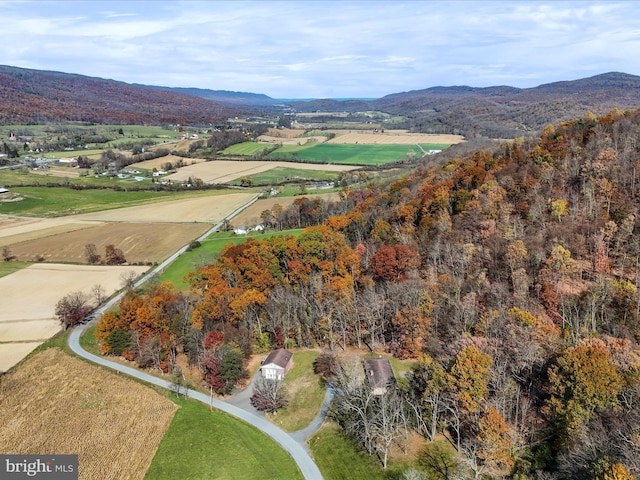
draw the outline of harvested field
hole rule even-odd
[[[91,266],[48,264],[38,263],[0,278],[0,289],[3,293],[2,309],[0,309],[0,370],[6,370],[15,364],[40,343],[49,338],[60,330],[59,322],[55,318],[55,305],[65,295],[74,291],[82,291],[89,294],[93,285],[101,285],[108,296],[122,287],[122,275],[132,271],[138,274],[144,273],[149,267],[119,266]]]
[[[321,143],[327,140],[327,136],[319,136],[299,137],[287,138],[279,137],[268,135],[260,135],[257,139],[258,142],[276,144],[280,143],[283,144],[288,144],[301,145],[305,144],[309,142],[314,142]]]
[[[85,480],[104,480],[143,479],[161,441],[174,416],[177,406],[151,389],[105,370],[64,354],[61,350],[53,348],[39,353],[0,379],[0,417],[4,419],[0,428],[0,451],[7,454],[79,454],[79,478]]]
[[[273,128],[269,128],[267,133],[269,136],[281,138],[294,138],[304,134],[306,130],[302,129],[293,129],[285,128],[281,129]]]
[[[296,195],[296,197],[264,198],[259,200],[236,216],[232,219],[231,223],[234,227],[243,226],[251,226],[256,225],[262,222],[261,215],[263,211],[272,209],[275,205],[279,205],[285,208],[293,204],[296,199],[303,198]],[[332,192],[330,193],[320,194],[309,196],[308,198],[336,201],[340,198],[338,192]]]
[[[389,145],[400,144],[404,145],[429,144],[456,144],[464,141],[464,137],[459,135],[408,133],[404,131],[386,131],[383,133],[374,133],[370,131],[365,132],[351,131],[342,131],[336,130],[337,136],[326,142],[330,144],[370,144]]]
[[[0,216],[0,247],[14,243],[30,240],[38,238],[90,227],[95,224],[91,222],[78,220],[68,217],[45,219],[26,217]]]
[[[175,182],[184,182],[190,177],[195,177],[200,179],[209,184],[220,184],[229,182],[242,177],[251,175],[269,170],[276,167],[286,167],[311,170],[319,170],[318,164],[302,163],[270,161],[212,161],[184,167],[180,169],[177,173],[170,175],[165,178]],[[338,172],[352,170],[359,167],[344,165],[322,165],[321,170]]]
[[[167,155],[167,156],[156,158],[154,159],[136,163],[130,165],[124,170],[128,170],[145,169],[152,170],[155,168],[159,170],[167,163],[174,165],[181,160],[183,161],[185,165],[188,165],[205,162],[205,159],[191,158],[185,158],[174,155]]]
[[[108,210],[99,212],[76,215],[70,218],[77,220],[89,220],[107,222],[129,222],[152,223],[156,222],[167,223],[171,222],[180,223],[200,222],[205,223],[217,223],[256,197],[255,193],[235,193],[231,194],[214,195],[173,200],[145,205]],[[198,167],[199,165],[184,168]]]
[[[161,262],[180,248],[207,231],[212,226],[205,223],[190,223],[186,224],[170,223],[112,223],[94,223],[86,228],[45,236],[45,231],[37,238],[17,243],[9,243],[9,248],[18,261],[31,261],[39,255],[47,262],[61,262],[86,263],[85,248],[87,244],[94,244],[98,253],[103,255],[106,246],[111,244],[122,250],[128,263],[152,263]],[[0,245],[12,237],[4,240],[0,237]]]

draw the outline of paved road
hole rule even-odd
[[[265,419],[251,412],[196,391],[186,390],[185,395],[231,415],[254,426],[272,438],[293,458],[305,479],[310,480],[323,480],[319,469],[310,456],[303,441],[299,441]],[[175,384],[130,367],[113,362],[104,357],[99,357],[88,352],[80,346],[79,339],[85,329],[89,324],[83,324],[75,327],[69,336],[68,343],[71,350],[78,355],[97,364],[131,376],[135,378],[154,385],[171,390],[175,390]],[[138,287],[156,273],[160,272],[186,250],[187,245],[157,267],[136,282],[135,286]],[[97,309],[93,315],[94,318],[102,314],[118,302],[125,293],[122,292]],[[207,237],[210,233],[218,230],[222,224],[220,222],[198,239],[201,240]],[[231,217],[257,200],[256,198],[230,216]]]
[[[184,395],[229,414],[254,426],[275,440],[296,462],[305,479],[310,480],[321,480],[322,476],[318,468],[303,445],[291,436],[265,419],[238,407],[216,399],[197,391],[187,390]],[[84,350],[79,343],[80,336],[88,324],[77,326],[71,333],[68,340],[69,346],[74,353],[88,360],[154,385],[174,391],[176,387],[172,383],[127,366],[118,364],[105,358],[94,355]]]

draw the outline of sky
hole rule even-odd
[[[466,85],[476,87],[507,85],[525,88],[556,81],[573,80],[613,71],[640,75],[640,2],[633,0],[580,1],[570,0],[437,1],[433,0],[321,0],[201,1],[129,0],[0,0],[0,64],[33,69],[59,71],[150,85],[203,88],[261,93],[276,98],[378,98],[388,94],[439,86]]]

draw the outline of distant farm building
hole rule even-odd
[[[9,193],[9,189],[2,187],[0,187],[0,194],[4,194]]]
[[[285,349],[278,349],[271,352],[264,361],[260,369],[263,379],[282,380],[288,372],[293,364],[293,353]]]
[[[389,359],[385,358],[376,358],[363,360],[363,367],[366,379],[373,392],[374,395],[382,395],[386,392],[388,387],[396,384],[396,379],[391,365]]]

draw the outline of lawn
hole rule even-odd
[[[231,232],[218,232],[211,235],[205,240],[201,242],[201,246],[189,252],[185,252],[160,275],[161,281],[170,281],[179,289],[187,289],[189,285],[183,281],[188,273],[194,271],[196,267],[211,264],[226,245],[231,243],[236,245],[244,242],[247,238],[266,239],[274,236],[289,235],[298,236],[302,231],[302,229],[295,229],[278,232],[262,233],[253,232],[247,235],[235,235]]]
[[[325,480],[389,480],[393,478],[400,478],[397,472],[392,470],[384,471],[376,458],[367,455],[365,451],[354,445],[352,441],[345,437],[338,426],[332,422],[325,422],[322,428],[310,438],[309,443],[313,456]]]
[[[303,429],[316,417],[320,410],[325,394],[324,382],[313,371],[313,363],[320,352],[314,350],[294,351],[292,370],[288,372],[283,383],[288,392],[289,406],[278,411],[276,415],[268,415],[269,420],[287,432],[291,432]]]
[[[267,171],[252,175],[248,177],[251,181],[253,185],[271,185],[280,183],[286,181],[304,180],[311,181],[332,181],[338,178],[340,172],[331,172],[320,170],[309,170],[284,167],[275,167]],[[239,185],[241,185],[241,179],[229,183]]]
[[[300,146],[294,145],[285,145],[269,155],[269,158],[278,159],[294,159],[300,161],[306,160],[311,162],[362,165],[381,165],[401,160],[408,156],[421,157],[423,153],[417,145],[401,145],[395,144],[385,145],[331,144],[324,143],[320,144],[313,143]],[[436,149],[443,145],[421,145],[424,150]]]
[[[279,479],[286,480],[303,478],[294,462],[274,441],[251,426],[218,411],[210,411],[208,407],[198,402],[180,399],[175,401],[182,406],[176,413],[168,430],[161,442],[145,478],[147,480],[182,479],[239,479],[248,480]]]

